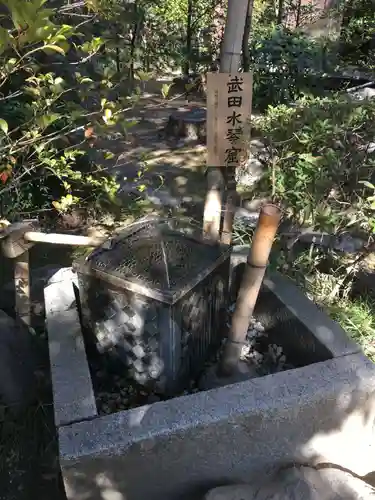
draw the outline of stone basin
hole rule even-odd
[[[296,368],[213,390],[188,395],[99,417],[77,310],[74,306],[74,274],[68,269],[56,273],[45,289],[45,296],[53,388],[55,419],[59,441],[59,456],[68,500],[182,500],[202,498],[209,488],[235,482],[248,482],[273,472],[282,465],[294,462],[314,464],[327,461],[363,476],[375,469],[375,450],[372,444],[375,409],[375,367],[363,354],[359,346],[348,338],[345,332],[304,296],[294,284],[279,274],[269,273],[265,280],[254,317],[262,317],[271,336],[277,337]],[[249,250],[245,247],[235,247],[232,254],[232,294]]]

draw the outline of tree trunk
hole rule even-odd
[[[343,15],[341,27],[344,29],[347,28],[354,13],[353,3],[352,1],[348,1],[345,5]]]
[[[120,50],[118,44],[116,47],[116,68],[118,73],[120,73],[121,68],[120,61]]]
[[[344,56],[348,46],[346,39],[346,30],[347,30],[352,18],[355,14],[354,1],[350,0],[346,2],[343,13],[341,25],[340,29],[339,46],[339,50],[340,54]]]
[[[190,62],[192,50],[192,31],[193,25],[192,27],[193,5],[193,0],[188,0],[187,24],[186,39],[186,52],[184,68],[184,73],[187,77],[188,76],[190,71]]]
[[[228,3],[227,15],[220,61],[220,72],[225,73],[238,72],[241,60],[241,49],[243,36],[248,9],[248,0],[233,0]],[[204,225],[203,229],[206,234],[213,239],[218,239],[220,234],[220,219],[222,207],[224,179],[220,168],[217,168],[208,166],[207,176],[208,188],[204,211]],[[227,198],[224,216],[224,225],[230,237],[232,223],[235,209],[234,202],[236,194],[235,187],[235,173],[234,169],[228,169],[227,176]]]
[[[248,6],[248,10],[245,25],[243,38],[242,43],[242,65],[244,73],[250,71],[250,59],[249,44],[249,40],[251,29],[254,0],[249,0]]]
[[[277,21],[277,24],[280,25],[282,24],[283,18],[284,4],[284,0],[279,0],[278,3]]]
[[[139,11],[138,7],[136,2],[134,5],[134,13],[135,19],[132,34],[130,50],[129,78],[132,84],[134,81],[134,72],[135,52],[139,41],[143,23],[144,19],[144,14],[143,10]]]
[[[297,29],[300,25],[301,19],[301,10],[302,4],[301,6],[302,0],[298,0],[296,16],[296,27]]]

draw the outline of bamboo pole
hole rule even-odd
[[[220,64],[220,72],[225,73],[238,72],[241,60],[241,54],[242,42],[248,8],[248,0],[232,0],[228,2],[228,6]],[[221,216],[223,199],[223,188],[225,184],[222,173],[219,167],[212,167],[208,166],[207,175],[207,192],[203,218],[203,232],[215,240],[219,240]],[[224,214],[224,218],[230,219],[224,224],[231,240],[231,228],[234,212],[234,207],[232,202],[234,198],[233,193],[228,193],[227,204]],[[224,238],[227,242],[228,237]]]
[[[232,323],[230,331],[219,366],[218,375],[222,377],[228,377],[232,375],[238,364],[250,322],[259,293],[266,269],[269,256],[281,217],[281,211],[279,207],[271,204],[267,204],[262,207],[247,260],[247,265],[242,279],[234,313],[232,319]]]
[[[232,237],[234,216],[237,204],[237,200],[236,183],[234,176],[236,174],[232,171],[227,173],[226,192],[226,198],[224,210],[223,220],[223,224],[221,238],[221,243],[225,244],[230,245],[232,241]]]
[[[29,231],[24,234],[24,238],[26,241],[38,243],[44,243],[60,245],[77,246],[81,246],[94,247],[98,246],[104,242],[108,237],[97,237],[74,235],[54,233],[46,233],[34,231]]]

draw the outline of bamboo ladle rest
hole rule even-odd
[[[8,225],[0,233],[0,241],[2,252],[4,257],[12,259],[14,263],[15,308],[18,317],[26,324],[30,327],[31,319],[30,282],[29,255],[29,250],[36,243],[44,243],[57,245],[76,246],[97,247],[105,241],[108,237],[85,236],[55,233],[47,233],[39,231],[40,227],[36,220],[31,220]]]

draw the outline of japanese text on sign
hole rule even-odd
[[[228,95],[227,99],[228,111],[232,108],[234,108],[232,112],[227,116],[226,123],[228,126],[226,138],[230,144],[230,147],[226,149],[225,166],[236,165],[240,162],[241,147],[236,147],[242,139],[243,133],[243,118],[242,114],[236,110],[240,109],[242,105],[243,79],[237,76],[231,77],[229,74],[229,80],[227,83],[227,89]],[[230,95],[233,93],[240,94],[238,95]]]
[[[251,114],[252,90],[252,73],[227,74],[221,73],[208,73],[207,78],[207,146],[208,150],[207,161],[208,166],[237,166],[245,153],[244,139],[249,136],[249,125]]]

